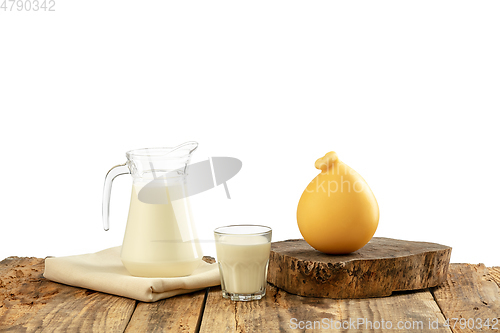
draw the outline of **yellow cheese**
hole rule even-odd
[[[307,187],[300,198],[297,210],[297,218],[299,229],[306,242],[319,251],[330,254],[344,254],[358,250],[368,243],[373,236],[377,228],[379,219],[379,208],[375,197],[365,180],[354,170],[339,160],[336,152],[330,152],[316,161],[315,168],[322,170]]]

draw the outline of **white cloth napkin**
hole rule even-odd
[[[46,258],[44,277],[50,280],[61,283],[131,298],[145,302],[151,302],[181,294],[188,293],[220,284],[220,278],[217,264],[209,264],[202,261],[200,265],[190,276],[173,278],[147,278],[131,276],[122,264],[120,257],[121,247],[115,247],[95,253],[62,257]]]

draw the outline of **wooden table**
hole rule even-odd
[[[389,331],[389,322],[393,331],[406,332],[500,332],[500,268],[487,268],[483,265],[461,264],[450,264],[447,281],[439,287],[411,292],[398,292],[389,297],[364,299],[338,300],[323,298],[300,297],[283,291],[269,285],[264,300],[251,302],[233,302],[223,299],[219,287],[213,288],[152,303],[144,303],[130,299],[54,283],[43,278],[44,260],[37,258],[27,258],[9,257],[0,262],[0,332],[212,332],[336,332],[373,332]],[[454,318],[474,319],[474,329],[464,328]],[[499,321],[495,327],[478,329],[479,318],[484,322],[487,317],[490,324]],[[446,318],[450,320],[451,327],[444,327]],[[439,328],[432,329],[437,321]],[[306,329],[315,325],[317,329]],[[343,324],[345,329],[338,329]]]

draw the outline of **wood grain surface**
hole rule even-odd
[[[469,332],[500,331],[500,291],[498,283],[498,270],[492,269],[493,274],[491,276],[488,269],[482,264],[477,265],[465,264],[451,264],[447,281],[438,287],[430,289],[437,303],[445,317],[450,319],[450,324],[455,327],[451,328],[454,333]],[[485,322],[487,318],[490,325],[497,321],[496,330],[491,329],[495,327],[481,327]]]
[[[491,329],[461,329],[459,322],[453,329],[443,326],[447,318],[453,326],[453,318],[496,318],[500,317],[500,267],[487,269],[484,265],[450,264],[447,281],[435,288],[406,292],[395,292],[389,297],[358,299],[334,299],[296,296],[269,284],[266,296],[261,301],[245,302],[235,302],[223,299],[219,287],[212,288],[207,292],[201,291],[151,303],[137,302],[133,300],[51,282],[42,277],[44,259],[22,258],[11,257],[0,262],[0,332],[204,332],[386,332],[499,332]],[[436,323],[440,326],[429,328],[429,324]],[[402,329],[397,328],[398,323],[407,327]],[[392,326],[392,330],[387,327],[389,321]],[[358,327],[357,319],[363,320]],[[338,330],[339,325],[347,327]],[[375,325],[386,325],[379,328]]]
[[[11,257],[0,262],[0,332],[71,332],[75,331],[90,332],[123,332],[129,321],[134,311],[136,300],[111,295],[51,282],[43,278],[44,259]]]
[[[500,288],[500,267],[490,267],[492,268],[488,268],[489,273],[491,277],[497,284]]]
[[[429,290],[414,292],[397,293],[391,297],[363,299],[351,299],[343,300],[324,298],[303,297],[288,293],[269,284],[266,295],[261,301],[253,302],[234,302],[222,298],[221,288],[210,288],[200,330],[202,332],[295,332],[310,328],[316,332],[340,332],[378,332],[390,330],[413,332],[424,332],[451,333],[450,329],[443,327],[445,319]],[[435,329],[429,328],[435,322]]]
[[[198,330],[199,320],[201,317],[205,300],[206,290],[194,293],[182,295],[162,300],[152,303],[139,302],[126,329],[126,332],[194,332]]]
[[[288,292],[302,296],[321,297],[344,299],[389,296],[395,291],[424,289],[435,286],[445,281],[451,252],[450,247],[432,243],[406,241],[387,238],[378,238],[374,237],[364,248],[346,255],[328,255],[314,249],[303,240],[290,240],[272,243],[268,274],[268,282]]]

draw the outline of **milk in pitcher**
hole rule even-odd
[[[176,184],[167,187],[166,181],[157,181],[157,183],[147,182],[134,182],[132,191],[128,218],[121,255],[122,262],[128,271],[134,276],[147,277],[176,277],[189,275],[200,264],[202,257],[202,251],[196,233],[189,220],[192,216],[188,198],[182,198],[171,201],[170,198],[175,191],[183,191],[182,185]]]

